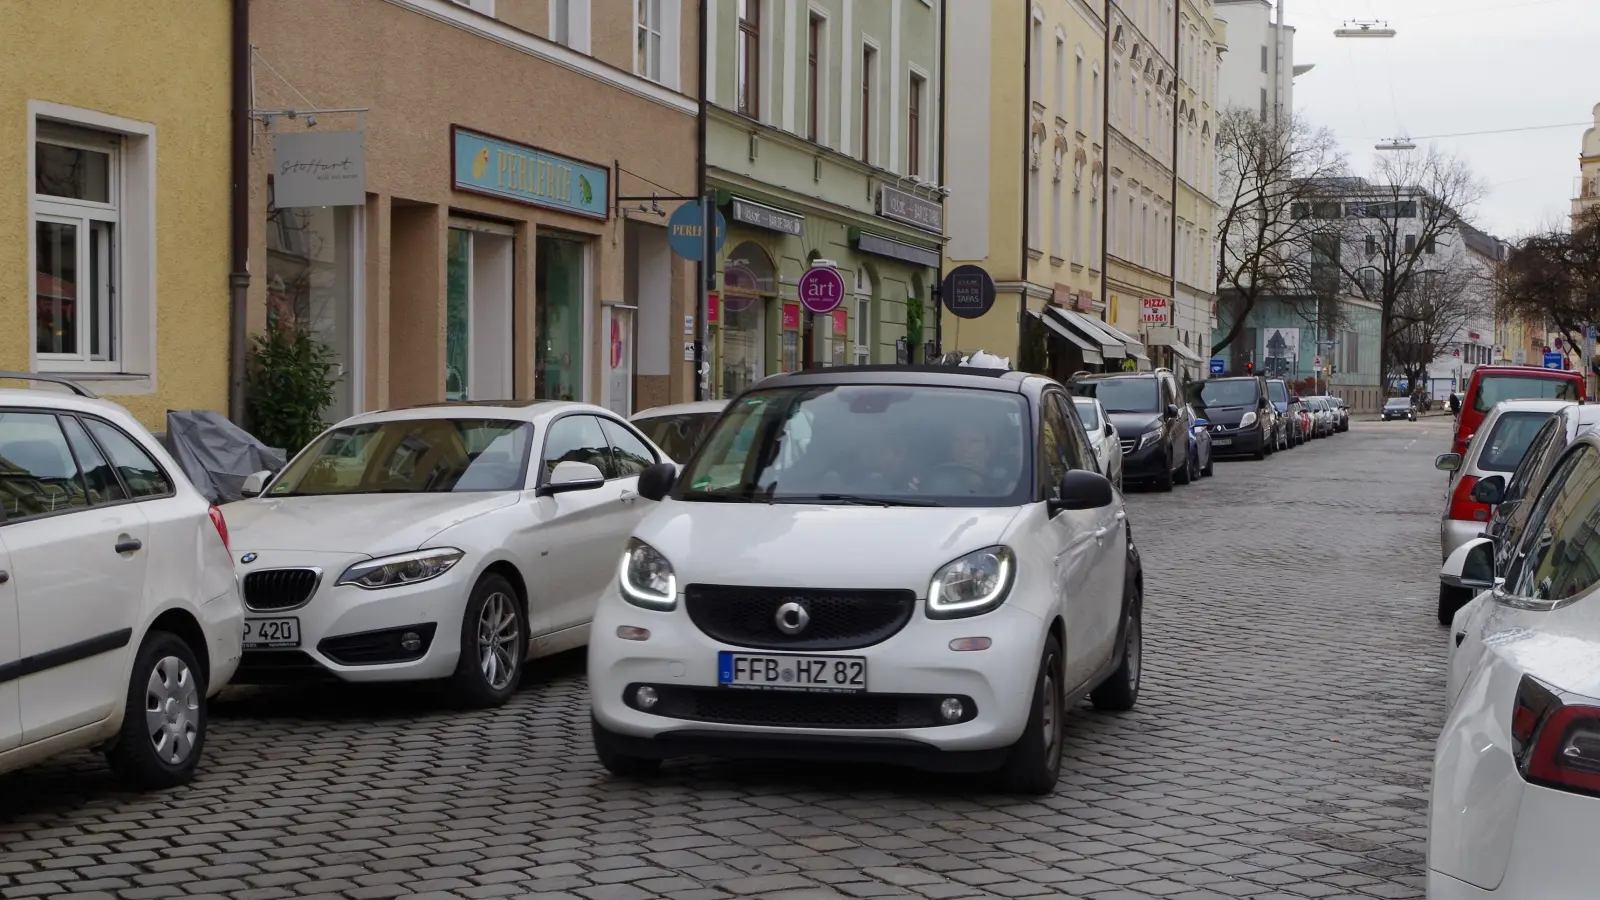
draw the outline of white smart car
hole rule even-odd
[[[59,378],[2,372],[0,378],[52,382],[73,391],[0,389],[0,773],[70,750],[101,747],[117,775],[137,787],[169,787],[189,780],[201,758],[207,732],[207,699],[225,687],[239,663],[243,613],[229,555],[224,517],[185,478],[180,467],[127,411]]]
[[[1065,709],[1087,694],[1103,709],[1129,710],[1139,694],[1143,574],[1120,496],[1098,468],[1075,406],[1059,384],[1043,377],[994,369],[837,367],[769,378],[734,400],[686,469],[657,465],[640,477],[640,494],[659,501],[634,529],[596,614],[588,656],[594,740],[600,761],[615,773],[647,772],[665,758],[687,755],[877,760],[937,770],[997,771],[1007,789],[1043,793],[1054,789],[1059,773]]]
[[[515,691],[525,660],[584,645],[595,604],[614,577],[617,556],[649,503],[640,503],[635,489],[640,471],[665,459],[661,452],[624,420],[604,408],[568,401],[443,404],[355,416],[322,434],[269,481],[262,472],[248,480],[245,492],[259,495],[227,506],[247,614],[240,682],[261,683],[332,677],[353,682],[447,680],[458,702],[474,706],[500,705]]]

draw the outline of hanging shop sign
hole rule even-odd
[[[877,197],[877,212],[879,216],[942,235],[943,213],[942,204],[887,185],[881,185]]]
[[[957,317],[968,319],[977,319],[993,308],[996,296],[995,283],[987,271],[977,265],[962,265],[951,270],[946,276],[941,288],[941,299],[948,310]]]
[[[457,126],[452,126],[452,167],[454,189],[603,220],[610,216],[610,173],[607,169]]]
[[[730,203],[733,220],[744,224],[796,236],[801,235],[804,217],[751,202],[735,198]]]
[[[1171,302],[1168,298],[1158,297],[1144,297],[1142,301],[1141,323],[1146,325],[1161,326],[1170,326],[1172,322],[1172,315]]]
[[[334,206],[359,206],[365,204],[364,131],[319,131],[311,130],[300,132],[278,132],[273,135],[273,203],[279,208]]]
[[[803,273],[798,283],[798,291],[799,297],[806,310],[816,315],[824,315],[832,312],[842,304],[845,294],[845,281],[837,270],[829,266],[813,266]]]
[[[700,261],[704,254],[704,223],[701,201],[688,201],[679,206],[668,219],[668,236],[670,249],[679,257],[691,261]],[[715,251],[720,252],[727,238],[727,221],[719,209],[715,214]]]
[[[1079,311],[1087,312],[1092,310],[1094,294],[1088,290],[1080,290],[1077,294],[1075,308]]]

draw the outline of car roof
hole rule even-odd
[[[102,415],[120,419],[131,419],[132,415],[126,408],[115,402],[92,396],[81,396],[63,389],[49,388],[31,389],[0,388],[0,406],[39,408],[44,408]]]
[[[1575,405],[1573,401],[1537,399],[1511,399],[1498,402],[1489,412],[1490,417],[1509,412],[1516,412],[1520,411],[1557,413],[1568,406]]]
[[[966,366],[892,365],[850,365],[820,368],[769,376],[751,387],[750,391],[782,386],[893,385],[955,387],[1023,393],[1028,385],[1038,386],[1052,381],[1044,376],[1011,370]]]
[[[1534,366],[1502,365],[1479,365],[1474,369],[1472,379],[1476,383],[1481,377],[1497,375],[1529,375],[1540,377],[1556,379],[1560,378],[1573,379],[1579,379],[1579,374],[1574,370],[1552,369]]]
[[[719,413],[731,402],[727,400],[707,400],[652,407],[635,413],[630,418],[631,422],[671,416],[713,414]]]
[[[537,424],[564,413],[583,412],[616,418],[616,414],[610,410],[592,404],[570,401],[507,400],[503,401],[452,401],[417,405],[357,414],[337,423],[338,426],[394,421],[405,421],[435,419],[500,419]]]

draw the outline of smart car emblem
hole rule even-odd
[[[240,560],[241,564],[249,564],[254,562],[257,558],[257,554],[252,552],[253,553],[248,553],[242,556]]]
[[[809,614],[805,607],[796,602],[787,602],[779,607],[775,616],[775,622],[780,631],[789,636],[797,635],[805,629],[809,622]]]

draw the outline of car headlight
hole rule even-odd
[[[634,538],[629,540],[621,559],[619,574],[619,587],[625,600],[643,608],[664,611],[672,610],[677,604],[676,576],[671,565],[661,553],[643,541]]]
[[[1254,412],[1246,412],[1241,419],[1238,427],[1241,429],[1254,425],[1257,421],[1257,414]]]
[[[424,582],[442,575],[463,558],[465,552],[454,548],[436,548],[370,560],[350,566],[338,579],[336,586],[351,585],[370,590],[381,589]]]
[[[934,575],[930,585],[927,603],[928,618],[949,619],[978,615],[993,610],[1004,602],[1014,580],[1016,566],[1014,552],[1006,546],[994,546],[967,554],[944,565]]]
[[[1141,434],[1137,449],[1143,449],[1157,442],[1161,438],[1161,429],[1157,428]]]

